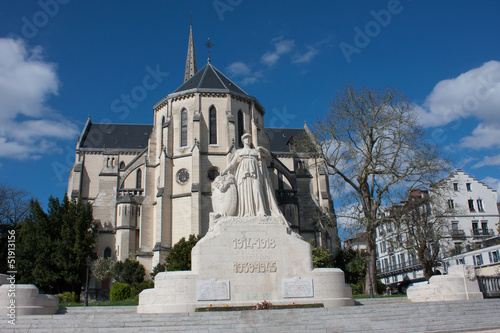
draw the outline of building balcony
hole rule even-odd
[[[491,229],[471,229],[471,235],[473,235],[475,237],[483,237],[494,236],[494,231]]]
[[[118,190],[118,196],[143,196],[144,192],[144,189],[140,188],[123,188]]]
[[[414,262],[412,263],[404,263],[400,264],[388,265],[387,267],[379,268],[379,271],[377,275],[378,278],[383,278],[394,275],[401,274],[407,272],[409,272],[421,269],[422,267],[418,262]]]
[[[465,240],[466,236],[465,231],[463,230],[458,229],[456,230],[452,230],[452,239],[455,240]]]

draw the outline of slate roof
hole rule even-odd
[[[149,136],[152,131],[153,125],[121,124],[89,123],[81,139],[79,148],[84,149],[117,149],[138,150],[142,150],[146,148],[148,144],[148,140]]]
[[[216,91],[218,90],[226,92],[234,92],[239,94],[248,96],[246,92],[245,92],[223,74],[212,65],[209,63],[201,69],[193,76],[180,86],[174,93],[178,93],[194,89]]]
[[[270,140],[270,146],[271,152],[275,153],[284,152],[290,152],[289,146],[287,145],[290,139],[293,137],[298,141],[303,137],[307,136],[305,129],[301,128],[265,128],[266,133]]]

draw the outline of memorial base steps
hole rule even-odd
[[[0,324],[0,332],[28,332],[32,333],[51,332],[129,332],[133,333],[144,332],[271,332],[425,332],[471,332],[500,329],[500,299],[491,299],[476,301],[418,303],[408,303],[401,299],[395,299],[394,301],[360,300],[361,305],[350,307],[298,309],[234,311],[182,313],[142,314],[133,313],[137,307],[114,307],[106,309],[103,307],[69,308],[65,314],[50,315],[26,316],[17,319],[15,328],[8,324],[5,317]]]

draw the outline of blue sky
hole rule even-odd
[[[232,79],[266,108],[265,122],[267,127],[302,127],[304,122],[313,123],[327,111],[330,100],[346,81],[375,88],[394,87],[410,96],[431,139],[455,160],[456,165],[496,189],[500,189],[500,59],[499,20],[500,2],[496,1],[293,1],[210,0],[206,1],[137,1],[17,0],[0,3],[0,182],[26,189],[46,204],[50,194],[61,198],[66,192],[68,171],[73,162],[76,141],[88,116],[95,122],[151,124],[153,119],[152,105],[182,84],[191,11],[198,67],[206,65],[207,50],[203,45],[209,38],[215,46],[211,49],[212,64]]]

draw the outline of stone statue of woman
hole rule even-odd
[[[267,168],[267,166],[263,158],[270,157],[269,151],[262,147],[252,148],[252,137],[249,133],[242,135],[243,148],[236,151],[227,167],[222,172],[223,177],[229,172],[234,175],[238,195],[237,216],[241,217],[256,216],[276,216],[284,218],[277,204]]]

